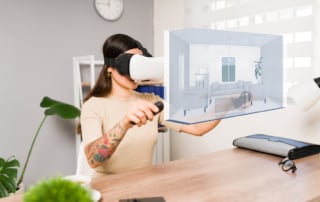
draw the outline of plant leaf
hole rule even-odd
[[[45,110],[45,115],[49,116],[50,115],[56,115],[60,117],[60,118],[67,119],[73,119],[80,116],[80,110],[72,105],[59,103],[60,104],[57,104],[50,106],[51,107]]]
[[[17,184],[15,179],[10,178],[6,176],[2,176],[0,179],[0,183],[2,183],[5,188],[6,188],[9,193],[15,193],[17,189]]]
[[[17,168],[7,168],[3,170],[2,174],[8,176],[8,177],[16,179],[17,178],[18,170]]]
[[[40,104],[40,105],[42,108],[46,108],[58,103],[60,102],[55,100],[47,96],[43,97],[43,98]]]
[[[7,162],[7,167],[20,167],[20,164],[18,160],[14,159],[11,160]]]
[[[9,195],[9,193],[3,184],[0,182],[0,198],[1,198],[5,197]]]
[[[37,201],[44,202],[42,201],[61,202],[63,201],[70,202],[74,201],[79,202],[93,202],[92,196],[89,190],[85,188],[78,183],[59,177],[49,179],[40,181],[29,189],[28,191],[24,193],[23,200],[25,202],[33,202]]]
[[[67,119],[73,119],[80,116],[80,109],[72,105],[62,102],[52,99],[46,96],[41,100],[40,107],[47,108],[44,113],[44,114],[48,116],[55,115],[59,116],[60,118]]]
[[[0,157],[0,172],[1,172],[3,165],[4,167],[5,161],[4,159]]]

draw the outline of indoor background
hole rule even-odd
[[[206,0],[124,0],[125,11],[119,20],[111,22],[102,19],[95,10],[93,0],[50,1],[46,0],[1,0],[0,5],[0,65],[1,69],[0,80],[2,98],[0,102],[2,109],[0,115],[1,125],[0,155],[5,158],[14,155],[23,163],[35,132],[43,116],[43,110],[39,106],[42,96],[48,96],[69,103],[74,103],[72,61],[72,57],[92,54],[101,59],[101,46],[107,37],[115,33],[126,33],[137,39],[156,56],[163,56],[163,31],[167,29],[179,29],[189,27],[195,27],[279,34],[284,36],[286,57],[284,66],[286,75],[285,84],[287,88],[302,80],[315,77],[320,75],[318,51],[320,42],[319,14],[320,0]],[[287,107],[283,109],[223,120],[219,126],[204,137],[195,137],[179,133],[167,134],[165,145],[167,155],[172,160],[220,150],[232,147],[232,140],[237,137],[258,133],[295,138],[320,144],[320,103],[307,113],[295,106],[289,98]],[[24,181],[27,186],[42,178],[59,174],[65,175],[74,174],[76,167],[76,149],[74,121],[67,121],[49,116],[36,143]]]

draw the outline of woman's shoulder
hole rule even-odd
[[[85,104],[83,105],[88,105],[100,103],[104,101],[106,99],[102,97],[91,97],[83,103]]]
[[[83,103],[82,108],[98,108],[104,105],[104,103],[108,101],[106,98],[102,97],[91,97]]]

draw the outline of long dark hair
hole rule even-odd
[[[102,49],[104,58],[115,58],[126,51],[134,48],[138,48],[142,47],[143,48],[139,42],[131,37],[127,35],[123,34],[114,34],[107,38],[103,45]],[[108,76],[107,65],[106,67],[105,63],[99,74],[96,82],[93,88],[89,91],[87,96],[83,100],[86,101],[90,98],[94,96],[97,97],[102,97],[106,96],[111,92],[112,84],[111,80],[111,76]],[[77,125],[77,132],[81,137],[82,140],[81,124],[79,122]]]
[[[115,58],[126,51],[135,48],[139,48],[139,42],[131,37],[127,35],[123,34],[115,34],[107,38],[103,45],[102,49],[104,58]],[[103,97],[108,95],[111,91],[112,84],[110,75],[109,77],[108,74],[107,67],[105,64],[100,72],[96,82],[94,86],[85,98],[84,101],[88,100],[89,98],[93,96],[98,97]]]

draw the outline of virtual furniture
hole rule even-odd
[[[186,116],[188,111],[193,109],[197,109],[201,108],[205,113],[208,106],[208,91],[206,88],[190,87],[189,88],[185,88],[183,91],[183,96],[184,100],[188,100],[183,104],[183,115]]]

